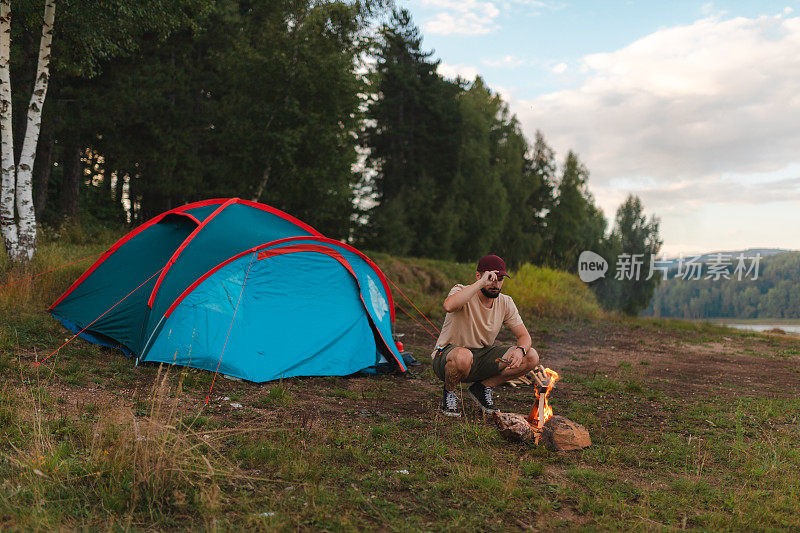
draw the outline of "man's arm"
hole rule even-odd
[[[496,271],[486,271],[476,282],[453,294],[448,296],[443,303],[444,310],[449,313],[457,311],[463,307],[471,298],[477,294],[480,289],[484,288],[497,279]]]
[[[531,353],[532,340],[525,326],[522,323],[510,328],[511,332],[516,336],[516,345],[524,348],[526,354]],[[520,366],[523,360],[523,351],[517,348],[509,357],[510,361],[507,368],[512,370]],[[536,354],[537,358],[538,361],[538,354]],[[536,353],[534,349],[534,354]]]
[[[530,350],[532,345],[532,341],[531,337],[523,323],[518,325],[510,328],[512,333],[516,336],[516,342],[517,346],[522,346],[526,352]]]

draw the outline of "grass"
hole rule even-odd
[[[504,284],[504,291],[512,297],[519,308],[528,315],[552,317],[569,320],[595,320],[601,317],[603,313],[592,291],[577,276],[548,268],[525,264]]]
[[[263,396],[257,399],[254,405],[261,408],[282,407],[288,406],[291,401],[291,396],[288,385],[281,381],[271,387],[266,396]]]
[[[408,312],[413,314],[415,310],[391,283],[396,283],[423,313],[437,321],[445,317],[441,302],[455,283],[471,283],[475,275],[475,266],[470,264],[419,258],[404,258],[382,253],[369,252],[368,254],[376,263],[391,281],[390,286],[395,296],[395,303]]]
[[[6,440],[2,449],[3,467],[0,472],[5,480],[16,479],[16,487],[0,495],[0,516],[24,529],[53,528],[69,523],[75,518],[90,518],[89,524],[105,528],[124,520],[127,526],[165,516],[162,525],[179,524],[169,517],[186,511],[208,521],[219,506],[220,487],[233,482],[251,484],[253,479],[219,452],[222,440],[229,434],[237,434],[238,430],[210,431],[211,435],[201,435],[194,422],[187,424],[179,421],[175,398],[180,396],[180,380],[174,387],[166,372],[158,370],[147,403],[148,411],[138,414],[129,409],[114,410],[94,404],[86,404],[73,413],[56,409],[44,386],[29,389],[18,404],[14,424],[6,424]]]
[[[264,384],[217,380],[209,406],[203,404],[211,384],[210,372],[145,365],[136,367],[121,354],[76,340],[39,368],[32,366],[64,341],[67,333],[41,311],[82,270],[79,266],[0,295],[0,371],[0,528],[11,530],[71,529],[104,530],[416,530],[501,531],[525,529],[618,530],[685,529],[708,530],[792,530],[800,528],[799,401],[793,393],[800,381],[799,347],[793,341],[696,323],[604,316],[592,321],[542,320],[528,308],[525,315],[544,359],[560,361],[562,381],[553,393],[554,410],[589,428],[594,445],[580,452],[560,454],[532,445],[509,445],[470,408],[461,421],[437,416],[434,407],[440,388],[425,365],[415,377],[301,378]],[[688,347],[722,343],[730,351],[776,369],[795,368],[784,392],[739,391],[735,377],[724,377],[727,384],[705,391],[669,374],[669,384],[658,370],[688,356]],[[408,260],[409,279],[398,276],[405,291],[446,290],[473,266],[446,264],[436,276],[437,263]],[[35,267],[42,270],[99,249],[100,245],[46,243]],[[526,413],[531,407],[530,390],[498,389],[498,401],[509,410]],[[406,334],[406,343],[426,366],[430,341]],[[395,274],[401,271],[401,258],[377,257],[395,264]],[[19,272],[4,273],[0,279],[19,279]],[[410,324],[400,321],[399,330],[409,332]],[[430,282],[416,274],[430,270]],[[422,302],[435,306],[438,295]]]

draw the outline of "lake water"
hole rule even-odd
[[[796,334],[800,334],[800,324],[770,324],[748,323],[720,323],[723,325],[734,328],[756,331],[764,331],[776,328],[780,329],[788,333]]]

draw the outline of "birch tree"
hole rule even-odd
[[[15,161],[14,152],[12,118],[12,94],[10,68],[11,42],[11,0],[0,0],[0,125],[2,181],[0,187],[0,228],[8,257],[12,262],[26,263],[31,261],[36,249],[36,219],[33,201],[32,179],[35,156],[40,132],[42,111],[48,87],[52,39],[56,0],[46,0],[45,5],[35,81],[27,112],[27,119],[19,162]]]

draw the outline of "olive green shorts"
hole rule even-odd
[[[484,380],[497,375],[501,372],[497,359],[502,358],[505,354],[513,346],[490,346],[479,348],[469,348],[473,355],[473,361],[470,373],[463,381],[468,382],[475,382]],[[457,346],[448,343],[446,346],[437,350],[432,363],[433,371],[438,378],[443,381],[445,380],[445,367],[447,355]]]

